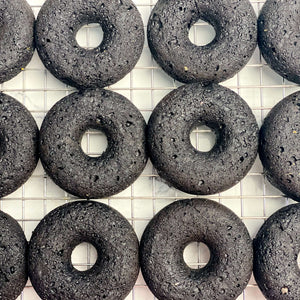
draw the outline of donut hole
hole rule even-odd
[[[192,130],[190,134],[190,141],[193,147],[197,150],[201,152],[208,152],[212,150],[215,145],[217,140],[217,136],[215,131],[211,128],[207,126],[203,125],[195,125]]]
[[[189,268],[194,269],[201,269],[205,267],[208,263],[210,259],[210,251],[206,244],[205,244],[201,242],[190,242],[185,248],[183,253],[183,257],[185,262]]]
[[[71,255],[71,260],[73,267],[79,271],[83,272],[88,270],[92,268],[95,264],[98,258],[98,254],[96,249],[92,244],[84,242],[85,243],[81,243],[74,248]]]
[[[76,35],[76,40],[79,46],[85,49],[91,50],[96,48],[100,45],[103,40],[103,31],[101,25],[98,23],[91,23],[81,27],[77,32]]]
[[[199,46],[204,46],[209,44],[214,40],[216,36],[216,32],[214,28],[211,24],[200,19],[198,21],[194,23],[189,30],[189,39],[194,45]]]
[[[107,148],[108,146],[108,142],[106,134],[102,131],[98,129],[88,129],[83,135],[81,141],[81,147],[84,153],[89,156],[92,157],[100,157]]]

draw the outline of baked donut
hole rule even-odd
[[[244,224],[231,210],[216,202],[205,199],[186,199],[172,203],[158,213],[147,226],[141,240],[140,251],[140,262],[143,275],[146,282],[151,290],[158,299],[162,300],[202,299],[216,299],[220,300],[235,299],[240,295],[251,277],[253,258],[252,241]],[[183,251],[190,242],[203,242],[209,247],[211,256],[207,265],[201,269],[192,269],[188,267],[183,258]]]
[[[35,19],[31,8],[25,0],[12,0],[8,1],[0,0],[0,7],[1,16],[0,25],[1,31],[0,44],[0,83],[10,80],[12,78],[22,71],[32,58],[34,51],[34,23]]]
[[[7,214],[0,210],[0,226],[1,230],[0,239],[0,263],[1,267],[0,278],[0,299],[11,300],[15,300],[22,291],[25,286],[28,277],[27,264],[27,256],[28,244],[23,231],[17,221]]]
[[[234,1],[230,0],[208,0],[204,1],[200,0],[193,1],[189,0],[159,0],[152,11],[148,24],[148,41],[150,49],[154,58],[167,74],[179,81],[186,83],[190,83],[201,82],[205,84],[212,82],[220,82],[232,77],[245,66],[254,52],[257,42],[257,19],[254,11],[249,1],[245,0]],[[189,30],[200,18],[215,27],[216,35],[212,42],[204,46],[197,46],[190,41],[188,36]]]
[[[38,15],[36,26],[36,44],[39,55],[46,68],[56,77],[65,83],[78,88],[99,87],[103,87],[108,86],[118,81],[131,71],[137,62],[141,54],[144,43],[144,32],[142,19],[134,3],[130,0],[112,0],[108,1],[100,0],[90,0],[86,1],[78,0],[47,0],[42,7]],[[82,26],[91,23],[99,23],[104,33],[103,40],[99,46],[93,49],[85,49],[79,46],[76,40],[76,33]]]
[[[3,197],[17,190],[30,177],[36,166],[39,158],[38,145],[39,131],[35,121],[29,111],[19,102],[15,99],[3,93],[0,93],[0,197]]]
[[[46,171],[56,184],[68,192],[82,198],[97,198],[108,197],[121,191],[133,183],[143,170],[147,162],[146,145],[146,124],[144,118],[135,106],[123,96],[107,90],[85,90],[85,91],[71,94],[55,104],[46,116],[42,124],[40,136],[40,154],[42,163]],[[106,134],[108,141],[107,150],[99,157],[90,157],[83,152],[80,144],[82,136],[89,128],[102,130]]]
[[[249,171],[257,156],[258,140],[258,125],[251,110],[245,101],[232,91],[224,87],[214,84],[204,87],[199,83],[182,86],[171,92],[155,107],[148,124],[148,134],[147,138],[150,158],[159,175],[173,186],[187,193],[205,195],[224,191],[239,182]],[[216,145],[208,152],[202,152],[195,149],[192,145],[190,139],[190,133],[197,125],[205,125],[211,128],[216,134]]]
[[[38,225],[32,235],[29,245],[29,275],[34,288],[40,297],[45,300],[55,300],[59,299],[70,300],[103,299],[109,300],[124,299],[133,287],[138,275],[139,268],[138,253],[138,242],[137,237],[130,223],[117,211],[104,204],[91,201],[80,201],[63,205],[50,212]],[[98,257],[94,266],[86,271],[79,271],[74,268],[71,262],[71,255],[74,248],[82,242],[89,242],[96,248]]]
[[[300,299],[299,274],[299,268],[297,262],[300,246],[300,238],[299,234],[300,228],[300,204],[294,204],[283,208],[276,212],[270,217],[267,220],[260,229],[256,237],[253,242],[254,248],[254,276],[259,287],[267,299],[278,300],[295,300]]]
[[[297,201],[300,201],[300,180],[299,176],[300,170],[300,144],[299,140],[300,130],[299,114],[300,110],[300,92],[296,92],[280,101],[277,105],[274,106],[265,119],[260,131],[259,153],[264,169],[264,173],[269,181],[273,185],[289,197]]]
[[[280,0],[267,0],[264,5],[259,16],[258,23],[258,44],[264,58],[271,68],[283,77],[293,82],[300,83],[300,51],[299,20],[300,16],[299,5],[298,1]]]

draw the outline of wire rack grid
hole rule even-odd
[[[260,161],[257,159],[249,174],[239,183],[225,192],[207,197],[225,205],[231,209],[240,217],[247,227],[253,238],[266,218],[279,208],[293,202],[286,198],[266,181]],[[157,175],[149,161],[146,169],[133,185],[117,195],[106,199],[97,200],[112,206],[124,215],[132,224],[139,238],[151,218],[161,209],[175,200],[194,197],[167,186]],[[53,209],[65,203],[76,199],[55,185],[45,173],[40,162],[34,173],[28,181],[14,193],[0,200],[0,208],[18,220],[29,240],[32,232],[42,218]],[[234,77],[223,84],[236,92],[245,99],[253,111],[260,126],[268,112],[277,102],[289,94],[298,90],[298,86],[285,80],[272,71],[262,59],[257,48],[255,53],[245,68]],[[56,80],[45,68],[35,53],[31,62],[21,74],[0,86],[2,91],[16,98],[28,108],[40,126],[47,111],[59,100],[75,90]],[[119,82],[108,88],[127,97],[139,108],[146,120],[157,103],[168,93],[181,85],[165,74],[153,60],[146,41],[144,50],[140,59],[134,70]],[[199,268],[207,263],[209,256],[209,250],[202,244],[193,243],[186,248],[184,255],[186,261],[192,268]],[[101,132],[93,131],[87,131],[82,141],[82,147],[88,155],[100,155],[101,151],[105,149],[107,142],[105,137]],[[96,258],[96,252],[91,245],[84,244],[77,247],[73,253],[72,260],[75,267],[84,271],[92,265]],[[92,24],[80,31],[77,37],[81,44],[87,48],[96,46],[101,40],[101,31],[98,25]],[[196,149],[207,150],[213,143],[213,135],[209,129],[201,127],[195,129],[191,135],[191,140]],[[213,36],[213,30],[209,25],[203,22],[199,22],[192,27],[190,33],[190,39],[197,44],[208,42]],[[133,290],[125,300],[155,300],[140,274]],[[239,296],[237,300],[258,300],[265,299],[252,278],[243,293]],[[143,18],[145,28],[152,8],[157,0],[134,0]],[[40,299],[28,281],[27,286],[17,300],[35,300]],[[36,15],[45,0],[27,0]],[[251,0],[257,15],[265,1],[261,0]]]

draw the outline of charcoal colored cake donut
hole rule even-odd
[[[10,300],[14,300],[17,298],[24,288],[28,278],[27,261],[28,244],[23,231],[18,222],[9,215],[0,210],[0,263],[1,267],[0,278],[0,299]]]
[[[300,83],[300,48],[299,23],[300,14],[299,7],[299,3],[296,1],[282,0],[267,0],[264,5],[260,13],[258,21],[258,44],[264,58],[271,68],[283,77],[293,82]]]
[[[23,70],[32,58],[34,51],[34,23],[35,19],[31,8],[25,0],[14,0],[6,1],[0,0],[0,13],[1,17],[0,24],[0,79],[0,84],[11,79]]]
[[[197,0],[193,1],[189,0],[159,0],[152,11],[148,24],[148,41],[151,52],[155,59],[165,72],[177,80],[186,83],[202,82],[204,84],[212,82],[218,83],[227,79],[233,76],[246,65],[253,53],[257,43],[257,18],[249,0],[231,1],[233,0]],[[200,18],[215,27],[216,35],[212,42],[204,46],[197,46],[190,41],[188,36],[189,30]]]
[[[214,84],[204,87],[199,83],[182,86],[168,94],[155,108],[149,120],[148,127],[147,141],[151,160],[159,175],[173,186],[187,193],[205,195],[224,191],[239,182],[249,171],[257,156],[258,140],[258,125],[251,110],[245,101],[232,91],[219,85]],[[202,152],[195,149],[192,145],[190,139],[190,132],[198,125],[205,125],[211,128],[216,134],[216,145],[208,152]]]
[[[104,204],[91,201],[80,201],[63,205],[50,212],[38,225],[32,235],[29,245],[29,276],[34,288],[43,300],[55,300],[59,299],[70,300],[103,299],[109,300],[124,299],[133,287],[138,276],[139,268],[138,251],[139,247],[137,237],[130,223],[119,212]],[[88,242],[96,248],[98,256],[94,266],[86,271],[80,271],[74,268],[71,261],[71,254],[75,247],[84,242]]]
[[[57,185],[73,195],[83,198],[97,198],[108,197],[121,191],[134,182],[143,170],[147,162],[146,145],[146,124],[144,118],[135,106],[123,96],[108,90],[84,90],[86,91],[71,94],[55,104],[46,116],[41,127],[40,140],[40,154],[42,163],[46,171]],[[85,154],[80,145],[82,136],[89,128],[98,129],[106,134],[108,142],[107,149],[98,157],[91,157]]]
[[[118,81],[131,71],[137,62],[141,54],[144,43],[144,32],[142,19],[134,3],[130,0],[112,0],[108,1],[100,0],[90,0],[86,1],[78,0],[47,0],[42,7],[37,18],[36,29],[36,44],[39,55],[46,68],[56,77],[68,85],[74,86],[80,89],[90,87],[103,87],[108,86]],[[97,47],[93,49],[85,49],[79,46],[76,40],[76,34],[82,26],[91,23],[100,23],[104,34],[102,43]]]
[[[253,242],[254,250],[254,275],[257,283],[266,298],[271,300],[295,300],[300,299],[299,275],[299,269],[297,260],[300,249],[300,238],[299,234],[300,228],[300,204],[292,204],[281,209],[276,212],[270,217],[267,220],[260,229]]]
[[[19,102],[15,99],[3,93],[0,93],[0,197],[3,197],[17,190],[30,177],[36,166],[39,158],[38,145],[39,131],[35,121],[29,111]]]
[[[300,144],[299,140],[300,130],[299,114],[300,112],[300,92],[296,92],[281,100],[278,104],[274,106],[265,119],[260,131],[259,153],[264,169],[264,173],[269,181],[273,185],[289,197],[297,201],[300,201],[300,180],[299,176],[300,170]]]
[[[253,258],[252,241],[244,224],[231,210],[216,202],[205,199],[185,199],[171,204],[164,208],[151,220],[142,236],[140,248],[140,263],[144,278],[150,289],[159,300],[206,299],[216,299],[220,300],[235,299],[240,295],[250,279],[252,271]],[[183,251],[190,242],[204,242],[210,250],[210,259],[207,265],[201,269],[192,269],[188,267],[183,258]]]

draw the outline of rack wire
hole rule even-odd
[[[265,179],[260,161],[257,159],[249,174],[239,183],[227,191],[207,197],[225,205],[234,211],[243,220],[253,238],[266,218],[279,208],[293,202],[286,198]],[[147,167],[135,183],[124,191],[107,199],[97,200],[115,208],[125,216],[132,224],[139,238],[151,218],[161,209],[175,200],[194,197],[167,186],[157,175],[149,161]],[[76,199],[57,187],[45,173],[40,163],[32,176],[22,187],[12,194],[0,200],[0,208],[18,220],[29,240],[32,232],[42,218],[53,209],[67,202]],[[245,99],[253,111],[260,126],[268,112],[277,102],[289,94],[299,90],[298,86],[285,80],[273,72],[265,63],[257,49],[245,68],[234,77],[223,84],[236,92]],[[21,74],[0,86],[2,91],[16,98],[30,110],[36,121],[40,126],[47,111],[59,100],[75,90],[56,80],[44,67],[35,52],[32,61]],[[146,42],[143,53],[136,67],[123,80],[108,88],[127,97],[139,108],[147,121],[155,106],[166,94],[181,85],[165,74],[152,58]],[[186,248],[184,255],[186,262],[193,268],[202,268],[209,259],[209,250],[202,244],[193,243]],[[87,155],[99,155],[106,145],[105,137],[101,132],[93,131],[88,131],[83,138],[82,146]],[[73,254],[72,259],[74,266],[81,270],[85,270],[92,265],[96,257],[96,251],[89,245],[85,244],[77,247]],[[133,290],[125,300],[154,300],[155,298],[147,287],[141,275],[140,275]],[[191,140],[195,147],[208,147],[212,142],[212,134],[208,128],[198,128],[191,134]],[[88,47],[92,47],[99,38],[100,31],[98,26],[92,24],[84,28],[79,35],[78,39]],[[207,39],[213,32],[206,23],[200,22],[193,26],[190,32],[190,39],[195,43],[200,43],[204,35]],[[239,300],[265,299],[252,278],[244,292],[239,296]],[[142,15],[145,27],[152,8],[155,4],[156,0],[134,0]],[[29,281],[18,300],[34,300],[39,299]],[[27,0],[36,15],[45,0]],[[258,13],[265,0],[251,0],[254,9]]]

